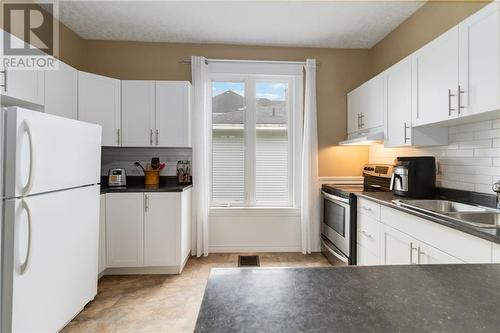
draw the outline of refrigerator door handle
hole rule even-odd
[[[30,159],[30,163],[28,180],[25,187],[23,189],[23,195],[27,195],[30,191],[32,187],[33,183],[35,167],[35,157],[34,144],[32,128],[30,123],[26,118],[24,121],[24,129],[28,136],[29,141]]]
[[[30,265],[31,256],[32,248],[32,218],[31,211],[26,201],[22,200],[21,202],[22,206],[22,208],[26,211],[28,219],[28,245],[26,257],[20,268],[20,275],[24,275],[27,271]]]

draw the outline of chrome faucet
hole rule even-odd
[[[492,189],[497,194],[496,201],[496,208],[500,210],[500,180],[493,184]]]

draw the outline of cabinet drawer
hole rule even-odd
[[[395,209],[383,206],[381,209],[381,222],[405,233],[440,250],[468,263],[491,263],[492,259],[492,244],[487,241],[460,231],[429,221]]]
[[[357,208],[357,212],[363,214],[372,218],[378,221],[380,220],[380,204],[377,203],[366,199],[360,198],[358,198],[357,203],[358,201]]]
[[[378,221],[368,216],[361,214],[357,214],[357,241],[358,243],[372,252],[378,255],[379,251],[380,225]]]
[[[363,266],[364,265],[380,265],[379,256],[373,253],[369,250],[362,246],[362,245],[358,244],[357,247],[357,265]]]

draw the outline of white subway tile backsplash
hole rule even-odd
[[[500,128],[498,129],[485,130],[474,132],[474,138],[477,139],[495,138],[499,138],[500,136]]]
[[[457,126],[449,128],[449,132],[453,134],[454,133],[473,132],[491,129],[492,127],[492,121],[482,121],[484,122],[471,123]]]
[[[450,127],[449,132],[449,145],[426,148],[385,148],[379,144],[370,146],[369,157],[370,163],[392,163],[397,156],[435,156],[438,166],[437,184],[442,187],[487,193],[493,194],[491,187],[492,183],[500,179],[500,119],[496,119]]]
[[[474,149],[474,156],[479,157],[486,157],[484,156],[491,157],[499,157],[500,155],[500,149],[498,148],[486,148],[484,149]]]
[[[490,139],[486,139],[484,140],[477,140],[469,141],[459,142],[458,147],[461,149],[482,148],[491,148],[492,146],[492,140]]]

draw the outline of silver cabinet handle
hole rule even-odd
[[[367,237],[370,238],[372,238],[372,235],[363,230],[360,232]]]
[[[410,264],[414,264],[413,261],[413,251],[418,249],[413,247],[413,242],[410,242]]]
[[[151,129],[150,132],[150,145],[153,145],[153,129]]]
[[[373,211],[372,208],[364,206],[361,206],[361,208],[365,210],[370,212]]]
[[[407,122],[404,122],[404,143],[406,144],[410,139],[407,135],[407,131],[410,127],[407,124]]]
[[[360,119],[360,113],[358,113],[357,116],[357,128],[360,129],[361,128]]]
[[[4,71],[0,71],[0,73],[3,73],[4,77],[3,84],[0,84],[0,88],[3,88],[6,93],[7,91],[7,69],[2,70]]]
[[[159,131],[160,130],[156,129],[156,145],[160,144],[159,143]]]
[[[149,199],[147,194],[145,194],[144,197],[144,206],[145,212],[147,212],[149,208]]]
[[[117,132],[117,144],[120,145],[121,139],[120,133],[120,129],[118,127]]]
[[[417,263],[420,264],[420,256],[425,254],[425,252],[421,251],[421,247],[419,246],[418,245],[417,252],[418,254]]]
[[[465,91],[461,89],[461,87],[462,86],[458,85],[458,96],[457,94],[458,100],[458,114],[460,115],[461,108],[462,109],[466,108],[465,107],[461,105],[461,94],[465,93]]]
[[[364,128],[365,127],[364,116],[365,116],[364,113],[361,113],[361,128]]]
[[[449,116],[451,116],[451,113],[454,111],[456,111],[456,109],[453,109],[451,106],[451,101],[452,97],[456,96],[456,95],[451,93],[451,89],[448,89],[448,106]]]

